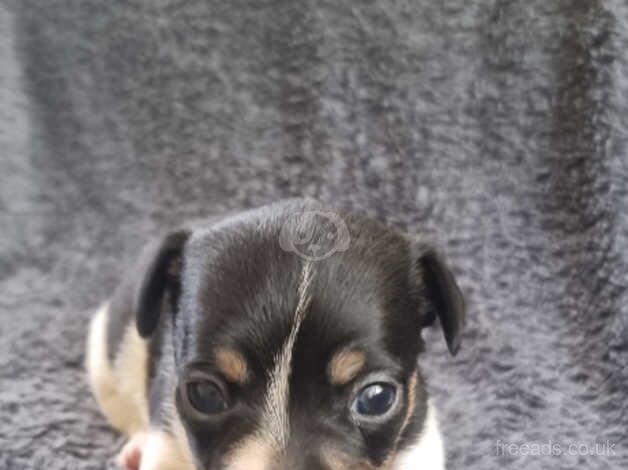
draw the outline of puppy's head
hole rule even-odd
[[[334,229],[350,234],[341,249],[329,250],[329,256],[308,256],[283,243],[292,231],[301,244],[303,228],[319,248],[327,238],[328,224],[318,224],[315,216],[330,213],[310,202],[291,201],[248,212],[205,229],[167,236],[166,250],[156,257],[136,306],[140,334],[171,343],[172,361],[172,396],[164,395],[164,400],[174,400],[174,418],[184,425],[186,441],[199,469],[257,470],[276,469],[361,469],[388,468],[398,454],[418,439],[426,413],[426,394],[416,359],[423,346],[419,331],[438,315],[451,353],[458,349],[464,317],[463,300],[452,276],[434,251],[371,219],[356,214],[335,212],[345,226]],[[182,269],[173,271],[171,259],[182,256]],[[171,302],[160,301],[168,290]],[[146,309],[142,302],[153,303]]]

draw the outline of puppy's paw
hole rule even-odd
[[[117,456],[116,461],[117,465],[123,470],[139,470],[141,464],[143,448],[146,441],[146,435],[142,433],[132,436],[131,438],[124,446]]]

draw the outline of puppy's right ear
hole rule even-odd
[[[157,326],[161,314],[165,307],[164,300],[167,295],[170,304],[174,307],[179,295],[180,285],[180,274],[182,263],[183,247],[190,234],[185,231],[173,231],[149,242],[143,249],[136,263],[126,274],[123,280],[114,293],[111,304],[112,312],[118,312],[119,320],[124,323],[123,317],[135,322],[139,335],[145,338],[151,335]]]
[[[140,258],[143,274],[137,279],[138,285],[134,299],[134,307],[137,329],[141,337],[147,337],[151,335],[158,323],[163,300],[166,292],[172,296],[171,300],[175,300],[179,293],[182,262],[183,247],[189,235],[187,232],[179,231],[169,233],[160,239],[149,244],[144,250]]]

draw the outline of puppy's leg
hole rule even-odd
[[[108,341],[107,335],[112,329],[108,327],[109,315],[117,314],[105,305],[98,310],[92,320],[88,338],[86,364],[90,385],[103,413],[113,427],[128,436],[129,440],[118,455],[117,464],[126,470],[194,470],[184,431],[180,422],[175,418],[171,419],[171,430],[163,430],[150,423],[147,398],[148,356],[149,352],[147,341],[141,338],[137,332],[133,321],[129,321],[118,341]],[[112,360],[108,350],[108,344],[118,344]]]
[[[153,429],[147,434],[142,453],[142,461],[139,470],[195,470],[191,456],[187,450],[185,442],[182,442],[179,433],[172,433],[168,431],[157,429]]]
[[[128,470],[139,470],[142,459],[142,455],[146,440],[146,434],[141,433],[139,434],[135,434],[125,445],[116,458],[116,462],[119,467]]]
[[[107,303],[97,311],[91,322],[87,347],[86,361],[89,383],[103,413],[114,428],[129,436],[144,432],[148,430],[147,377],[148,351],[147,342],[138,335],[132,321],[127,325],[119,342],[119,346],[112,360],[108,350],[108,325],[110,312]]]

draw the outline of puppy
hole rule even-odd
[[[416,360],[423,347],[420,330],[439,317],[450,353],[457,353],[464,321],[464,301],[451,273],[432,248],[363,215],[329,209],[312,200],[288,200],[197,226],[171,232],[146,246],[134,269],[129,271],[108,302],[95,314],[90,327],[86,359],[90,384],[100,406],[111,425],[130,438],[119,456],[119,465],[130,470],[241,470],[444,469],[444,452],[434,413]]]

